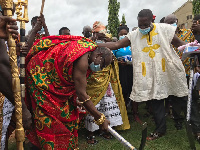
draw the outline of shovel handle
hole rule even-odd
[[[138,150],[133,146],[120,135],[114,130],[109,126],[108,127],[108,131],[119,141],[126,147],[131,150]]]

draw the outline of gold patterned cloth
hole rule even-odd
[[[5,97],[0,91],[0,144],[1,142],[2,131],[3,121],[3,106]],[[1,148],[1,143],[0,145],[0,150]]]
[[[97,105],[105,94],[107,90],[109,83],[110,81],[113,90],[120,110],[123,123],[122,125],[118,126],[117,125],[117,130],[125,130],[130,128],[129,120],[128,119],[127,112],[124,100],[122,93],[122,90],[119,78],[119,72],[118,61],[116,60],[115,59],[114,64],[108,66],[101,71],[95,72],[93,72],[90,76],[87,81],[87,93],[90,97],[91,95],[91,99],[95,106],[96,105]]]
[[[181,29],[177,34],[177,35],[179,38],[180,39],[186,42],[194,42],[195,38],[191,30],[189,29]],[[191,75],[190,74],[190,60],[188,56],[184,61],[183,59],[183,64],[185,69],[186,75],[187,76]],[[183,52],[179,51],[175,46],[174,49],[177,53],[180,58],[182,57]]]

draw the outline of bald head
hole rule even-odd
[[[91,27],[87,25],[88,26],[84,26],[83,28],[83,32],[81,33],[85,36],[84,37],[88,38],[91,37],[92,33],[91,35],[92,31]]]
[[[83,31],[87,30],[91,30],[91,27],[87,25],[83,27]]]
[[[174,14],[169,14],[171,15],[166,16],[164,20],[164,23],[171,24],[177,23],[178,19],[177,18]]]
[[[111,50],[105,47],[97,47],[92,53],[90,57],[89,58],[89,63],[91,64],[93,61],[95,64],[96,65],[100,64],[101,68],[102,69],[110,64],[112,60],[112,55]]]

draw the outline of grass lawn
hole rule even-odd
[[[183,126],[183,129],[177,131],[175,127],[174,126],[173,120],[168,117],[167,118],[167,131],[166,135],[156,140],[149,142],[147,141],[144,149],[147,150],[190,150],[188,139],[186,133],[185,126]],[[97,135],[96,136],[97,141],[98,139],[98,144],[94,145],[88,145],[86,141],[86,136],[87,132],[84,128],[79,131],[79,146],[80,150],[125,150],[125,149],[121,143],[120,143],[115,139],[106,140],[101,137]],[[141,125],[133,121],[133,118],[131,114],[130,110],[128,110],[128,113],[131,126],[131,129],[124,131],[118,131],[118,133],[124,137],[127,140],[134,146],[139,149],[141,139],[142,129]],[[154,127],[154,122],[151,117],[146,118],[141,116],[147,111],[144,108],[145,104],[140,104],[139,107],[139,111],[142,121],[146,121],[148,124],[148,135],[153,131]],[[9,150],[16,150],[16,146],[14,141],[13,140],[13,136],[9,141]],[[200,145],[197,141],[196,144],[196,150],[200,150]],[[29,150],[28,146],[26,145],[24,149]]]

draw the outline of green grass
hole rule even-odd
[[[183,129],[177,131],[175,127],[174,128],[174,124],[173,120],[168,117],[167,118],[167,131],[166,135],[156,140],[152,141],[147,141],[144,149],[147,150],[188,150],[190,149],[188,139],[186,133],[185,126],[183,126]],[[80,150],[125,150],[125,149],[121,143],[120,143],[115,139],[106,140],[101,137],[97,135],[96,134],[96,138],[99,142],[95,145],[88,145],[86,141],[86,138],[87,132],[84,128],[79,131],[79,146]],[[139,148],[141,140],[142,130],[142,129],[141,125],[133,121],[133,118],[130,111],[129,109],[129,118],[131,126],[131,129],[123,131],[116,131],[121,135],[134,146],[137,148]],[[148,134],[153,131],[154,127],[154,122],[151,117],[146,118],[142,117],[146,111],[144,108],[144,104],[143,104],[139,106],[139,111],[142,121],[146,121],[148,124]],[[15,143],[11,142],[9,144],[9,150],[16,150],[16,148]],[[196,142],[196,150],[200,150],[200,144]],[[28,146],[27,146],[23,149],[28,150],[29,150]]]
[[[147,150],[188,150],[190,149],[188,139],[186,133],[185,127],[183,124],[183,128],[182,130],[178,130],[174,127],[174,123],[172,118],[171,120],[170,117],[167,117],[167,131],[166,135],[156,140],[152,141],[147,141],[144,149]],[[101,137],[97,135],[96,134],[96,138],[99,142],[95,145],[89,145],[86,143],[86,139],[85,139],[87,131],[83,129],[79,131],[79,146],[80,150],[86,150],[84,149],[91,150],[125,150],[125,149],[122,144],[117,141],[116,139],[106,140]],[[129,109],[128,114],[131,127],[129,130],[121,131],[116,131],[121,135],[134,146],[137,148],[139,148],[141,141],[142,132],[142,128],[141,125],[133,121],[133,118],[130,111]],[[144,108],[144,104],[143,104],[139,106],[139,110],[142,121],[146,121],[148,124],[148,136],[154,129],[154,122],[151,117],[148,118],[142,117],[146,111]],[[196,144],[196,150],[200,150],[200,145],[197,141]]]

